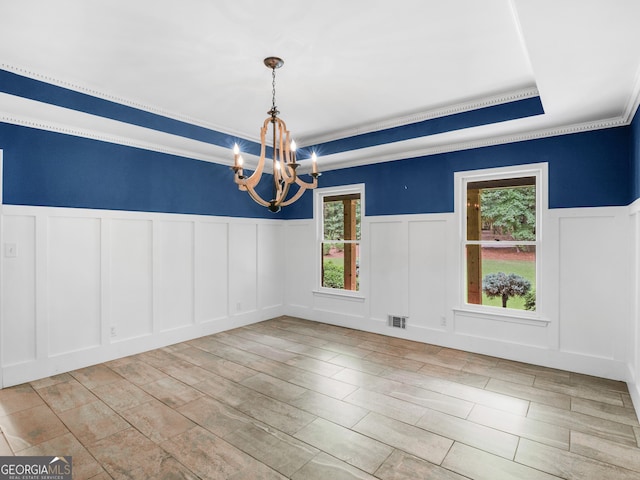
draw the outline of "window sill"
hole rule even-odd
[[[328,290],[322,289],[324,290],[313,290],[312,292],[314,296],[329,298],[336,298],[343,299],[356,302],[365,302],[365,297],[359,292],[352,292],[344,290],[338,290],[334,291]]]
[[[480,309],[465,307],[453,308],[454,314],[461,314],[467,316],[473,316],[488,320],[523,324],[542,327],[548,326],[551,322],[551,321],[535,314],[529,314],[516,310],[510,310],[507,312],[503,312],[498,309],[494,309],[490,307],[485,307]]]

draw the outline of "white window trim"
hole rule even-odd
[[[457,255],[459,265],[458,272],[459,281],[456,294],[457,302],[454,311],[480,314],[485,318],[489,316],[494,316],[501,321],[528,322],[548,324],[549,320],[546,315],[546,289],[544,272],[547,268],[545,241],[546,225],[549,218],[548,211],[548,163],[538,163],[485,169],[455,172],[454,177],[455,210],[458,220],[459,245]],[[528,311],[482,305],[469,304],[464,297],[466,274],[465,247],[466,243],[466,191],[468,182],[474,182],[522,177],[531,176],[536,177],[536,237],[536,311],[532,312]]]
[[[363,260],[364,238],[366,234],[364,226],[365,212],[365,183],[319,188],[314,190],[314,221],[316,226],[315,249],[315,288],[313,293],[320,296],[349,298],[355,300],[364,300],[363,289],[364,284],[362,258]],[[321,249],[324,235],[322,222],[323,218],[323,203],[324,197],[342,195],[347,195],[350,194],[360,194],[361,230],[361,238],[359,242],[360,248],[360,290],[354,291],[344,289],[328,288],[322,286],[321,271]]]

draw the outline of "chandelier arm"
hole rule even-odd
[[[252,186],[246,186],[246,190],[249,194],[252,199],[257,203],[263,206],[268,207],[270,204],[270,202],[266,201],[256,192]]]
[[[295,182],[299,187],[297,193],[289,199],[281,203],[280,206],[287,206],[293,203],[298,200],[307,189],[315,189],[317,186],[317,177],[314,177],[313,182],[306,182],[302,180],[298,177]]]
[[[299,199],[307,189],[307,188],[300,186],[297,192],[289,199],[285,201],[280,203],[281,208],[282,207],[287,206],[293,203]]]
[[[307,182],[303,180],[299,177],[297,177],[295,181],[296,184],[302,188],[307,189],[315,189],[317,186],[317,177],[314,178],[312,182]]]
[[[261,178],[264,169],[264,165],[266,153],[266,144],[265,139],[268,128],[268,124],[271,120],[271,117],[268,117],[264,122],[261,131],[261,146],[260,157],[257,165],[255,170],[252,175],[247,178],[243,179],[239,179],[241,183],[238,183],[250,187],[255,188],[259,182]]]
[[[274,204],[277,206],[282,206],[284,201],[288,195],[291,184],[289,183],[285,183],[280,193],[274,200]]]

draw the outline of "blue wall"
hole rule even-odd
[[[7,124],[0,124],[0,147],[3,151],[3,200],[5,204],[87,208],[246,217],[272,217],[269,211],[251,201],[246,193],[240,192],[233,182],[233,172],[226,166],[73,136]]]
[[[319,179],[322,187],[356,183],[366,183],[366,215],[381,215],[452,212],[454,207],[454,173],[459,171],[543,162],[549,163],[549,208],[612,206],[628,205],[633,199],[630,182],[630,126],[594,131],[441,154],[373,165],[336,170],[324,173]],[[285,210],[286,218],[308,218],[312,216],[312,197],[308,195]]]
[[[640,115],[637,111],[630,127],[631,161],[631,171],[630,175],[631,181],[631,188],[632,202],[640,198]]]
[[[0,124],[0,146],[4,151],[4,204],[52,206],[266,218],[274,218],[273,214],[253,202],[233,184],[231,171],[228,167],[140,149],[14,125]],[[549,162],[549,206],[553,208],[627,205],[637,198],[640,191],[638,172],[640,161],[640,123],[637,119],[631,126],[554,137],[325,172],[320,178],[320,186],[366,183],[366,213],[375,215],[452,212],[454,203],[454,171],[542,162]],[[275,218],[291,219],[312,217],[312,195],[308,191],[299,202],[282,210]]]

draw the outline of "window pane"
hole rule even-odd
[[[467,240],[487,240],[536,241],[536,189],[535,184],[511,186],[494,186],[495,182],[476,182],[467,186]],[[528,179],[513,179],[521,182]]]
[[[360,200],[359,195],[348,195],[346,196],[325,198],[323,204],[323,217],[324,240],[360,240],[360,219]]]
[[[322,243],[322,249],[323,253],[322,258],[322,286],[328,288],[333,288],[358,291],[359,287],[359,244],[329,243]]]
[[[529,245],[507,246],[497,244],[495,245],[467,245],[466,249],[467,269],[467,303],[509,308],[523,310],[535,310],[536,294],[536,255],[535,246]]]

